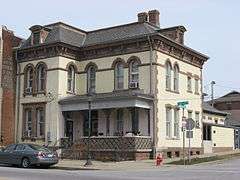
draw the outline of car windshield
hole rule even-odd
[[[30,144],[29,145],[33,150],[46,152],[49,153],[50,153],[52,152],[48,149],[42,146]]]

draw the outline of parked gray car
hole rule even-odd
[[[48,167],[50,166],[58,163],[58,157],[56,152],[53,152],[45,147],[33,144],[22,143],[20,144],[12,144],[6,147],[7,148],[0,149],[0,164],[18,165],[24,168],[27,168],[31,166],[43,166]]]

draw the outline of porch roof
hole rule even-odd
[[[153,96],[148,94],[144,94],[143,91],[139,90],[124,90],[120,91],[116,91],[108,93],[101,93],[93,94],[90,96],[86,94],[87,95],[76,95],[67,97],[60,100],[59,101],[60,106],[61,104],[62,111],[68,111],[87,110],[88,108],[88,102],[91,101],[92,103],[91,102],[92,109],[106,109],[115,108],[134,107],[138,107],[143,108],[150,109],[152,101],[153,101]]]

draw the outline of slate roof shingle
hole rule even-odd
[[[230,113],[223,111],[221,111],[217,109],[212,106],[207,102],[204,102],[203,105],[203,111],[216,114],[224,115],[225,116],[230,115]]]
[[[50,31],[44,43],[48,44],[56,42],[61,42],[69,44],[75,46],[80,47],[94,45],[103,43],[107,42],[118,41],[136,37],[145,36],[150,34],[157,33],[160,29],[157,27],[150,24],[146,22],[145,23],[141,23],[137,22],[118,26],[91,31],[87,32],[82,30],[78,30],[74,27],[73,27],[61,22],[57,23],[56,23],[49,25],[43,26],[50,29]],[[31,47],[30,39],[29,37],[22,45],[21,48]]]

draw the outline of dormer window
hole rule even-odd
[[[33,45],[37,45],[40,44],[40,31],[38,32],[34,32],[32,36],[32,41]]]
[[[40,44],[44,42],[47,36],[51,29],[50,29],[46,27],[44,27],[40,25],[35,25],[31,27],[30,30],[32,32],[31,39],[31,43],[32,45],[36,45]]]

